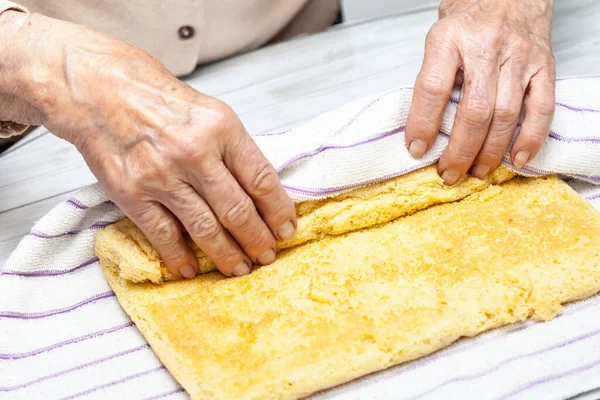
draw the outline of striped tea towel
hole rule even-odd
[[[97,186],[93,185],[56,207],[36,224],[7,261],[0,276],[0,399],[74,399],[78,398],[121,399],[187,398],[183,390],[164,368],[118,303],[103,276],[92,248],[97,230],[123,217],[121,211],[109,201]],[[600,387],[600,295],[587,300],[569,305],[561,316],[548,323],[527,322],[495,330],[471,339],[465,339],[428,357],[396,367],[314,396],[319,399],[426,399],[443,398],[510,399],[530,398],[561,399]],[[399,175],[434,163],[446,145],[456,107],[456,96],[449,103],[437,143],[424,159],[416,161],[409,156],[404,146],[403,132],[412,93],[410,89],[403,88],[354,102],[286,132],[254,138],[280,173],[285,186],[295,201],[326,197],[357,186]],[[579,77],[557,81],[557,109],[550,138],[537,158],[519,173],[532,176],[553,173],[567,177],[572,187],[600,208],[600,173],[600,97],[600,77]]]

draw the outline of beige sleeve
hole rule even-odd
[[[21,134],[27,130],[28,126],[14,122],[6,121],[0,121],[0,138],[5,138]],[[28,12],[27,9],[17,4],[4,0],[0,0],[0,14],[8,10],[14,10],[24,12]]]

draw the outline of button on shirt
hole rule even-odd
[[[179,35],[181,39],[186,40],[191,38],[194,36],[195,32],[194,28],[190,26],[184,26],[179,29]]]

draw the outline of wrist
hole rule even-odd
[[[63,61],[61,59],[61,42],[65,39],[61,33],[64,29],[62,25],[71,25],[39,14],[31,14],[9,10],[0,15],[0,46],[2,53],[0,60],[0,68],[3,72],[0,76],[0,91],[19,98],[43,115],[47,115],[51,98],[49,94],[62,94],[64,76],[57,74]]]
[[[0,67],[3,72],[0,76],[0,91],[13,94],[13,90],[19,73],[17,66],[22,62],[22,52],[18,48],[19,45],[16,40],[18,33],[26,23],[29,16],[27,13],[10,9],[0,14],[0,47],[2,50],[2,56],[0,59]]]

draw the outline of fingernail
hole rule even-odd
[[[182,276],[188,279],[192,279],[195,278],[196,274],[196,269],[191,265],[187,265],[183,267],[182,267],[179,271]]]
[[[481,179],[484,179],[490,170],[490,168],[484,165],[477,165],[472,168],[471,173],[474,177]]]
[[[274,262],[276,257],[275,253],[271,248],[260,255],[257,260],[261,265],[266,265],[270,264]]]
[[[249,266],[247,262],[246,261],[242,261],[232,270],[232,274],[235,276],[241,276],[249,274],[251,271]]]
[[[292,222],[293,221],[288,221],[282,225],[279,229],[277,233],[277,234],[281,241],[286,241],[292,239],[294,235],[296,230]]]
[[[461,174],[457,171],[449,169],[446,169],[441,175],[441,177],[446,185],[453,185],[460,178]]]
[[[529,160],[530,156],[530,152],[524,151],[519,151],[515,156],[513,163],[515,167],[519,169],[523,167]]]
[[[421,140],[417,139],[415,139],[410,143],[409,148],[409,152],[413,158],[420,158],[424,155],[427,150],[427,144]]]

